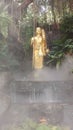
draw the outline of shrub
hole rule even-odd
[[[11,128],[8,130],[69,130],[69,127],[67,127],[61,126],[63,127],[59,126],[54,125],[56,126],[52,125],[50,125],[42,123],[36,123],[36,122],[32,120],[27,120],[29,121],[24,121],[26,122],[16,127]]]
[[[59,66],[65,57],[66,54],[68,54],[72,55],[73,53],[73,15],[69,15],[68,17],[68,15],[64,17],[61,22],[60,27],[61,35],[60,39],[53,42],[53,46],[49,54],[48,55],[48,60],[47,64],[51,64],[57,66]]]
[[[64,37],[65,35],[67,39],[69,38],[73,38],[73,15],[67,15],[63,17],[60,27],[61,33],[63,33]]]

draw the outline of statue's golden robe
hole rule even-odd
[[[32,66],[36,69],[39,69],[43,67],[43,61],[44,57],[46,54],[46,42],[44,33],[43,34],[42,36],[42,32],[43,32],[45,31],[43,30],[42,29],[38,27],[37,29],[36,27],[36,36],[32,37],[31,42],[32,47],[33,45],[33,62]]]

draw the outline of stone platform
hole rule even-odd
[[[48,82],[40,81],[15,81],[11,84],[10,89],[11,99],[12,103],[19,103],[21,104],[30,103],[28,104],[33,103],[58,103],[69,104],[73,104],[73,81],[48,81],[50,82],[46,81]]]
[[[3,130],[8,126],[13,124],[17,124],[21,123],[28,119],[31,119],[36,121],[37,122],[41,119],[39,118],[45,117],[48,121],[49,124],[63,126],[67,126],[72,130],[73,124],[73,88],[73,82],[71,81],[56,81],[50,82],[52,81],[47,82],[39,81],[13,81],[15,82],[11,82],[9,86],[7,86],[6,91],[6,93],[8,93],[10,97],[10,104],[8,108],[2,117],[0,122],[2,130]]]

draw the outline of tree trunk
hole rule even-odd
[[[73,12],[73,0],[69,0],[69,3],[70,11]]]
[[[22,8],[20,9],[22,10],[24,10],[22,9],[27,8],[28,5],[34,1],[32,0],[24,0],[20,6],[18,6],[18,9]]]
[[[56,18],[54,8],[54,0],[51,0],[51,3],[52,11],[54,19],[54,23],[56,24]]]
[[[8,37],[11,37],[18,38],[18,30],[16,26],[19,18],[20,16],[19,17],[19,12],[17,11],[18,3],[13,1],[14,0],[5,0],[6,4],[7,6],[8,4],[8,13],[11,18],[12,16],[12,22],[9,24],[8,29]]]

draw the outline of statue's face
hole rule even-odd
[[[36,34],[41,34],[42,32],[42,31],[40,27],[37,27],[36,30]]]

